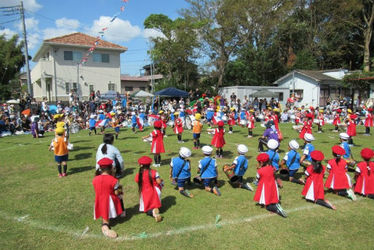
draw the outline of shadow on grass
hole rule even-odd
[[[227,151],[225,151],[224,149],[223,153],[223,157],[228,158],[232,158],[233,157],[233,153],[230,151],[225,150]]]
[[[80,160],[90,158],[92,157],[92,153],[83,153],[75,155],[74,160]]]
[[[125,168],[125,169],[122,174],[123,178],[124,177],[128,175],[130,175],[134,173],[135,168]]]
[[[69,175],[70,175],[82,172],[94,170],[96,168],[93,166],[87,166],[83,167],[80,167],[70,168],[68,174]]]
[[[76,140],[78,141],[72,140],[71,143],[79,143],[90,142],[92,141],[86,140]]]
[[[119,151],[124,154],[132,152],[129,150],[121,150],[123,151]]]
[[[136,154],[143,154],[147,152],[145,151],[137,151],[132,153]]]
[[[94,147],[86,147],[78,146],[74,146],[74,151],[82,150],[91,149],[96,148]]]
[[[176,205],[176,198],[175,196],[171,196],[169,195],[162,199],[161,204],[162,202],[162,207],[160,208],[160,212],[163,213],[164,213],[173,206]]]

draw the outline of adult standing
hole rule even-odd
[[[96,155],[96,169],[99,169],[100,167],[98,163],[101,159],[106,157],[109,158],[114,161],[115,168],[116,172],[116,178],[120,178],[123,170],[124,170],[124,161],[121,155],[119,150],[114,146],[113,147],[114,138],[113,134],[105,134],[103,139],[103,143],[99,145]]]

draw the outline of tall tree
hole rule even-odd
[[[152,38],[153,44],[154,45],[150,53],[157,66],[158,73],[164,74],[170,84],[187,86],[196,82],[197,76],[197,65],[193,62],[196,58],[196,53],[195,49],[199,46],[195,29],[198,24],[191,22],[190,20],[179,18],[173,21],[168,17],[162,14],[151,14],[144,22],[145,28],[156,29],[164,35],[160,37]]]
[[[19,36],[15,35],[8,40],[5,37],[5,35],[1,35],[0,38],[0,99],[6,100],[15,94],[15,90],[19,90],[20,85],[18,79],[19,73],[25,62],[22,51],[23,46],[23,42],[18,42],[18,37]]]

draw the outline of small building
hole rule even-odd
[[[152,90],[152,78],[155,85],[159,80],[163,78],[163,76],[159,74],[155,75],[151,76],[152,75],[137,76],[121,75],[121,92],[122,94],[129,93],[131,94],[138,91],[142,90],[147,92],[151,92]]]
[[[99,90],[102,94],[108,91],[121,91],[120,70],[120,54],[126,51],[128,48],[109,42],[79,32],[44,40],[33,59],[36,64],[31,72],[31,79],[33,88],[34,96],[38,101],[45,98],[50,101],[55,101],[59,100],[66,101],[69,99],[69,95],[72,90],[80,100],[87,100],[91,91],[95,91]],[[90,54],[86,63],[80,64],[81,60],[96,43],[95,49]]]
[[[350,74],[347,70],[341,69],[336,69],[334,70],[323,70],[319,71],[309,70],[295,70],[276,80],[273,84],[283,88],[288,88],[291,95],[295,92],[296,105],[315,106],[325,106],[329,100],[339,99],[339,97],[345,97],[350,96],[351,90],[346,88],[342,84],[342,80],[346,74]]]
[[[233,92],[237,97],[243,101],[247,96],[250,99],[248,100],[255,99],[251,97],[251,95],[259,91],[264,90],[275,93],[277,97],[274,98],[279,101],[281,104],[285,105],[286,101],[290,94],[290,92],[289,88],[285,87],[269,86],[230,86],[228,87],[223,87],[219,89],[219,95],[220,95],[229,100]],[[261,97],[258,98],[261,99]]]

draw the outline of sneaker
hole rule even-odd
[[[347,194],[348,198],[349,198],[354,201],[358,200],[357,199],[356,196],[352,190],[353,189],[349,189],[348,191],[347,189],[347,192],[348,196]]]
[[[155,163],[151,166],[156,167],[157,167],[157,163],[156,165]]]
[[[252,138],[254,136],[248,135],[247,138]]]
[[[63,172],[62,177],[66,177],[67,175],[68,174],[64,173]]]
[[[180,193],[184,196],[188,197],[189,198],[193,198],[193,195],[187,190],[181,190]]]
[[[105,236],[109,238],[116,238],[118,236],[116,232],[110,229],[111,228],[107,225],[105,223],[102,227],[102,232],[104,235]]]
[[[336,210],[336,207],[333,205],[327,200],[324,201],[332,208],[330,209]]]
[[[230,131],[227,133],[231,134],[234,132]]]
[[[281,204],[276,204],[277,212],[278,214],[285,218],[287,217],[287,214],[286,213],[280,205]]]
[[[242,185],[243,190],[244,189],[251,191],[253,191],[253,188],[248,182]]]
[[[58,174],[58,177],[61,178],[64,176],[62,174]]]
[[[214,187],[213,188],[213,193],[218,196],[221,196],[221,193],[217,186],[216,186]]]
[[[258,186],[258,181],[256,180],[251,183],[254,184],[256,186]]]

